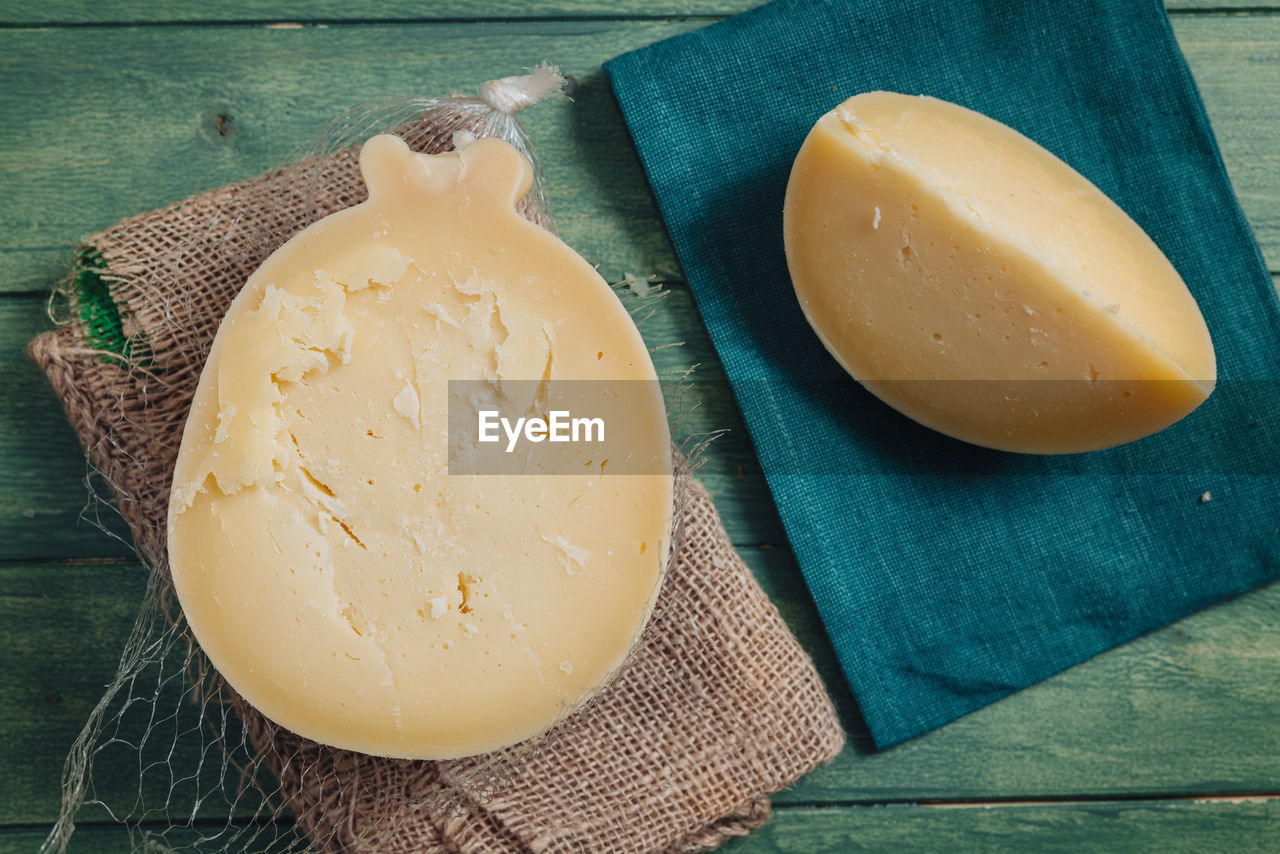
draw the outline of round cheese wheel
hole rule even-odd
[[[439,759],[487,752],[532,737],[584,702],[614,673],[641,632],[656,596],[668,555],[673,503],[672,461],[665,409],[650,356],[628,312],[593,267],[550,233],[518,217],[513,205],[530,187],[531,165],[507,143],[485,138],[438,157],[414,154],[396,137],[369,140],[360,154],[369,200],[323,219],[288,241],[253,274],[226,314],[201,375],[177,460],[169,514],[169,561],[183,613],[204,652],[230,686],[275,723],[327,745],[390,757]],[[484,394],[520,415],[546,417],[546,395],[556,386],[586,390],[571,399],[623,398],[628,424],[613,424],[613,470],[586,441],[558,446],[552,469],[525,451],[536,446],[521,432],[525,467],[485,475],[473,458],[481,450],[506,461],[506,436],[490,450],[448,416],[461,412],[472,425]],[[615,474],[624,451],[632,466]]]

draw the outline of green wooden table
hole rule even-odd
[[[525,119],[541,155],[562,235],[615,282],[629,273],[654,274],[672,290],[642,329],[652,343],[686,342],[660,355],[664,366],[696,364],[711,389],[700,417],[731,432],[715,444],[702,471],[738,549],[819,664],[851,737],[843,755],[776,797],[776,814],[763,829],[726,847],[731,851],[1040,851],[1280,852],[1280,585],[1244,596],[1097,658],[945,728],[884,753],[874,753],[789,551],[737,409],[718,382],[720,367],[693,306],[599,64],[610,56],[739,11],[753,0],[560,0],[537,7],[515,0],[255,2],[4,0],[0,4],[0,394],[0,461],[0,769],[0,852],[34,851],[57,814],[63,756],[114,669],[144,589],[146,575],[126,547],[85,522],[85,467],[75,439],[43,377],[21,352],[26,341],[46,327],[45,293],[66,271],[75,240],[126,215],[255,174],[289,157],[329,116],[351,103],[386,93],[446,94],[549,58],[573,76],[573,100],[542,104]],[[1273,270],[1280,270],[1280,0],[1170,0],[1174,29],[1201,88],[1232,178]],[[130,837],[114,824],[92,819],[78,829],[72,851],[125,851]],[[107,768],[101,778],[129,780],[129,768]]]

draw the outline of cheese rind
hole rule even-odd
[[[795,159],[784,207],[784,234],[788,263],[798,302],[823,343],[846,370],[887,403],[927,426],[974,444],[1019,452],[1060,453],[1096,450],[1136,440],[1180,420],[1208,397],[1216,382],[1216,363],[1208,330],[1196,303],[1174,268],[1140,227],[1085,178],[1025,136],[980,114],[938,99],[874,92],[853,97],[819,119]]]
[[[673,491],[666,412],[647,350],[627,311],[592,267],[550,233],[519,218],[513,206],[530,184],[530,165],[509,144],[483,138],[445,156],[414,155],[395,137],[374,137],[360,154],[370,199],[308,227],[265,261],[233,303],[218,332],[196,392],[176,466],[169,516],[169,563],[184,615],[205,653],[230,685],[270,719],[304,736],[342,748],[392,757],[439,759],[486,752],[536,735],[595,692],[619,666],[642,629],[657,593],[669,546]],[[479,380],[499,388],[507,381],[630,380],[635,438],[628,450],[652,462],[645,474],[611,477],[604,473],[486,476],[450,474],[449,379]],[[563,543],[572,543],[575,572],[565,573]]]

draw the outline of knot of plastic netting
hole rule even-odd
[[[510,115],[537,103],[548,95],[562,91],[565,84],[565,79],[557,67],[545,62],[526,75],[506,77],[489,81],[481,85],[479,94],[481,99],[494,110]]]

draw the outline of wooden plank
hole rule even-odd
[[[818,808],[777,808],[768,822],[750,835],[732,840],[721,849],[726,854],[894,854],[906,851],[997,854],[1032,852],[1039,854],[1088,854],[1092,852],[1124,852],[1128,854],[1202,854],[1228,851],[1234,854],[1274,854],[1280,834],[1280,799],[1271,797],[1242,800],[1094,801],[1039,804],[994,804],[968,808],[943,808],[924,806]],[[288,827],[229,827],[208,823],[196,830],[181,828],[162,833],[155,827],[146,827],[132,835],[124,827],[98,824],[80,827],[72,838],[69,854],[124,854],[139,850],[222,850],[223,837],[237,832],[258,837],[244,849],[250,851],[283,850],[288,840]],[[44,828],[0,829],[0,854],[30,854],[44,839]],[[230,850],[241,850],[240,839]]]
[[[62,763],[74,739],[116,669],[128,633],[134,621],[145,586],[145,574],[136,564],[64,564],[50,563],[37,566],[0,566],[0,635],[4,643],[0,655],[0,721],[5,737],[0,740],[0,798],[1,822],[50,821],[56,814]],[[104,782],[117,781],[125,792],[130,765],[122,761],[116,770],[100,764]]]
[[[45,377],[23,351],[27,341],[50,326],[42,297],[0,298],[0,396],[6,403],[0,410],[0,460],[4,460],[6,475],[0,482],[0,528],[6,533],[0,540],[0,559],[121,556],[131,554],[131,549],[99,530],[91,521],[97,519],[119,534],[125,529],[112,511],[89,502],[86,465],[80,445]]]
[[[1237,195],[1272,271],[1280,270],[1280,124],[1275,115],[1275,93],[1280,91],[1280,17],[1225,16],[1174,19],[1174,31],[1196,80]]]
[[[1038,854],[1087,854],[1091,852],[1124,852],[1128,854],[1204,854],[1215,851],[1236,854],[1274,854],[1280,835],[1280,799],[1268,798],[1237,803],[1217,801],[1121,801],[996,805],[955,809],[924,807],[821,809],[780,809],[761,830],[723,847],[725,854],[788,852],[808,854],[853,854],[857,852],[931,852],[999,854],[1034,852]]]
[[[167,830],[155,824],[132,828],[117,824],[95,823],[77,826],[68,847],[68,854],[136,854],[140,852],[171,854],[175,852],[238,852],[292,854],[306,850],[300,835],[290,824],[228,823],[201,821],[189,827],[179,827]],[[7,828],[0,826],[0,854],[33,854],[45,840],[51,827]]]
[[[619,53],[701,25],[697,21],[529,22],[514,24],[445,24],[287,29],[256,27],[158,27],[131,29],[0,30],[0,120],[0,167],[8,176],[8,204],[0,210],[0,290],[27,292],[46,289],[59,267],[56,252],[120,218],[229,181],[244,179],[289,158],[331,115],[346,105],[390,92],[444,92],[472,88],[486,77],[513,72],[544,57],[563,61],[576,80],[575,102],[550,102],[524,114],[546,170],[564,237],[616,281],[630,271],[676,278],[680,272],[599,63]],[[1280,124],[1272,120],[1271,93],[1280,89],[1280,16],[1177,16],[1174,27],[1203,90],[1230,171],[1273,268],[1280,267]],[[220,136],[214,129],[217,115],[230,116],[233,133]]]
[[[69,242],[62,245],[50,247],[0,249],[0,285],[0,295],[17,292],[47,292],[54,283],[62,281],[72,271],[73,243]]]
[[[218,22],[376,22],[473,19],[504,20],[551,18],[659,18],[685,16],[722,17],[761,5],[761,0],[664,0],[658,4],[644,0],[621,0],[612,3],[599,0],[551,0],[534,4],[517,0],[449,0],[427,4],[404,1],[360,5],[332,0],[277,2],[258,0],[236,0],[212,4],[189,0],[158,3],[134,0],[104,4],[81,0],[55,0],[37,5],[14,0],[6,0],[0,4],[0,25],[111,24]],[[1172,11],[1216,11],[1280,9],[1279,0],[1166,0],[1166,7]]]
[[[110,561],[0,565],[0,727],[0,769],[0,824],[49,822],[57,815],[63,760],[117,669],[146,588],[147,571],[136,563]],[[231,782],[225,795],[215,784],[223,772],[223,751],[206,727],[183,679],[186,646],[177,645],[164,668],[147,670],[112,703],[94,759],[93,787],[82,816],[87,821],[108,819],[111,814],[183,817],[195,813],[200,816],[252,815],[259,802],[251,793],[236,798],[237,770],[225,770]],[[240,730],[232,728],[233,744]],[[149,702],[157,693],[163,701]],[[125,706],[125,698],[139,698]]]
[[[812,773],[776,798],[780,804],[824,804],[1048,798],[1242,794],[1280,790],[1280,635],[1273,630],[1280,608],[1279,584],[1202,613],[1104,655],[896,749],[875,754],[790,553],[783,549],[739,550],[822,672],[851,739],[848,748],[832,763]],[[144,590],[145,577],[137,564],[71,562],[0,565],[0,768],[0,824],[50,822],[57,813],[60,763],[113,673]],[[205,756],[204,774],[215,772],[212,744],[193,731],[180,738],[172,761],[151,769],[139,788],[137,754],[117,744],[98,757],[99,792],[131,799],[139,790],[148,806],[163,804],[170,788],[169,768],[186,778]],[[195,784],[185,781],[170,800],[172,815],[186,815],[195,799]],[[136,744],[144,733],[142,707],[124,722],[118,735]],[[147,749],[169,749],[174,724],[167,724]],[[216,795],[204,805],[207,816],[229,809]]]
[[[181,199],[191,193],[252,176],[294,155],[336,112],[351,104],[395,92],[440,94],[474,88],[487,77],[513,73],[545,57],[569,60],[564,70],[579,77],[573,101],[550,102],[524,114],[554,190],[557,217],[566,239],[616,281],[629,271],[672,278],[678,270],[628,136],[599,65],[603,60],[632,48],[695,27],[696,23],[527,22],[522,24],[374,26],[292,30],[232,27],[109,29],[0,30],[0,149],[0,168],[7,176],[7,203],[0,212],[0,288],[21,292],[47,289],[46,271],[24,254],[36,248],[70,247],[80,238],[127,215]],[[215,118],[229,116],[220,135]]]

